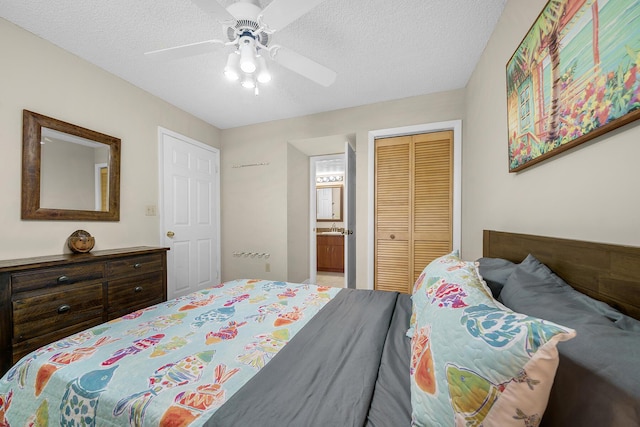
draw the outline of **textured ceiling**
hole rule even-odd
[[[318,6],[274,35],[273,42],[294,50],[335,71],[338,79],[332,86],[326,88],[269,61],[273,81],[261,87],[259,97],[235,83],[228,82],[222,74],[230,47],[221,47],[212,53],[159,63],[144,56],[144,52],[222,37],[221,24],[188,0],[0,0],[0,16],[194,115],[219,128],[223,129],[465,87],[472,72],[497,22],[507,0],[325,0]],[[233,1],[219,0],[226,8]],[[271,1],[260,0],[260,6],[265,7]]]

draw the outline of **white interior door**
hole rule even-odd
[[[356,289],[356,258],[355,223],[356,214],[355,210],[356,200],[355,188],[356,180],[356,165],[355,152],[348,141],[345,144],[345,181],[344,185],[345,189],[344,200],[345,242],[345,287]]]
[[[172,299],[216,284],[220,279],[220,261],[219,150],[165,129],[159,130],[162,157],[161,164],[161,193],[162,197],[161,228],[163,245],[170,248],[167,254],[168,299]]]

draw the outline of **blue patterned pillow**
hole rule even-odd
[[[468,264],[460,260],[458,250],[455,250],[450,253],[436,259],[426,266],[414,284],[412,295],[412,305],[413,307],[409,330],[407,332],[407,336],[412,337],[413,335],[417,312],[421,311],[427,305],[428,299],[422,291],[425,286],[430,286],[429,280],[433,280],[436,275],[440,278],[454,277],[458,275],[457,271]]]
[[[538,425],[545,410],[558,363],[557,343],[576,336],[573,330],[553,323],[511,311],[493,299],[486,285],[479,276],[475,263],[464,262],[453,253],[432,262],[425,270],[425,276],[414,291],[415,327],[412,339],[411,384],[412,426],[498,426],[502,427]]]

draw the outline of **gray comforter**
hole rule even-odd
[[[239,426],[294,426],[298,427],[309,426],[408,426],[410,422],[409,368],[410,354],[410,341],[405,335],[411,312],[410,297],[392,292],[369,291],[344,289],[313,318],[268,364],[224,404],[205,425],[222,427]]]

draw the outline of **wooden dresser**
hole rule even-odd
[[[87,254],[69,254],[0,261],[0,375],[4,373],[25,354],[42,346],[72,334],[139,309],[167,300],[166,257],[167,248],[135,247],[129,248],[97,251]]]

